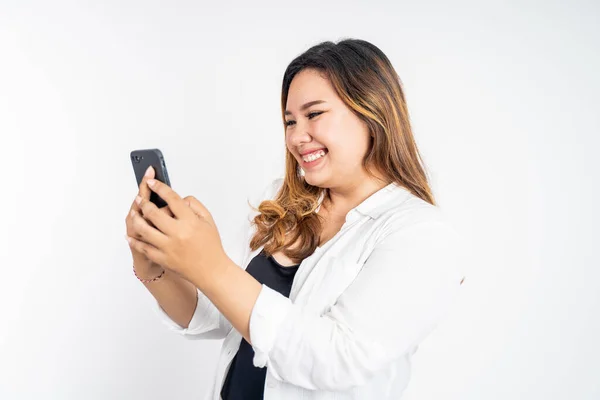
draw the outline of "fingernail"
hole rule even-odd
[[[136,195],[135,201],[139,206],[142,200],[142,198],[138,195],[137,197]]]
[[[149,179],[147,182],[149,186],[152,186],[150,187],[154,186],[155,182],[155,180],[153,179]]]
[[[151,170],[152,166],[149,166],[146,171],[145,174],[146,178],[147,177],[151,175]]]
[[[127,235],[125,235],[126,240],[130,243],[131,243],[131,238]]]
[[[132,217],[135,216],[135,211],[133,210],[131,210],[130,214]]]

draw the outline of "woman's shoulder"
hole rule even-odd
[[[395,235],[401,237],[418,235],[422,237],[425,242],[432,242],[436,239],[443,241],[464,241],[466,238],[447,213],[444,208],[438,205],[434,205],[412,194],[408,196],[401,197],[402,201],[391,205],[379,216],[380,238],[386,237],[390,235]]]
[[[434,205],[404,190],[399,190],[400,194],[396,197],[391,197],[389,202],[384,206],[380,216],[387,225],[392,225],[399,228],[427,222],[432,223],[436,222],[444,224],[448,222],[447,217],[442,209],[438,205]]]

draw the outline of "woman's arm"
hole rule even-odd
[[[239,333],[250,343],[249,326],[249,319],[254,305],[263,286],[246,271],[238,266],[229,257],[220,264],[214,267],[213,272],[210,277],[204,276],[191,277],[191,280],[199,289],[214,305]]]
[[[190,339],[221,339],[226,337],[233,327],[231,323],[219,310],[204,293],[199,290],[201,283],[193,283],[173,274],[168,273],[169,280],[163,281],[164,285],[160,285],[160,281],[167,278],[167,274],[157,281],[145,284],[157,301],[156,311],[163,322],[172,330]],[[251,222],[256,213],[253,209],[240,228],[232,237],[228,245],[224,243],[229,257],[226,261],[237,269],[229,270],[227,276],[222,281],[223,287],[220,291],[227,292],[232,299],[239,298],[238,294],[228,290],[239,285],[230,285],[241,277],[252,277],[241,268],[250,253],[249,242],[254,232]],[[272,199],[283,183],[283,178],[277,178],[249,199],[253,205],[258,205],[263,199]],[[213,266],[215,270],[219,271],[218,266]]]
[[[157,280],[152,282],[142,282],[155,299],[162,310],[171,320],[183,328],[187,328],[196,309],[197,303],[197,289],[193,284],[174,273],[166,269],[163,276]],[[163,270],[158,267],[154,274],[147,274],[150,276],[139,276],[143,279],[149,279],[159,274]]]
[[[454,302],[460,286],[463,248],[452,230],[442,223],[433,221],[396,229],[376,246],[353,283],[325,315],[316,315],[293,303],[290,299],[263,285],[228,260],[215,270],[214,278],[194,282],[254,348],[254,366],[266,367],[279,379],[304,388],[337,391],[364,384],[377,371],[418,345],[432,331]]]
[[[231,324],[215,306],[206,295],[199,290],[195,284],[178,276],[167,269],[164,277],[154,282],[144,284],[157,300],[156,311],[162,321],[172,330],[190,339],[220,339],[225,338],[232,328]],[[234,235],[230,248],[231,258],[239,270],[244,272],[238,265],[242,265],[249,252],[248,246],[250,223],[246,222]],[[181,297],[178,302],[173,302],[169,290],[170,286],[177,297]],[[169,278],[164,285],[158,285],[164,278]],[[171,283],[173,279],[179,280],[179,283]]]
[[[189,339],[223,339],[233,327],[203,293],[199,292],[194,284],[182,278],[169,270],[165,270],[165,274],[158,281],[143,283],[156,300],[155,309],[161,321],[172,330]],[[140,276],[145,279],[152,277]]]

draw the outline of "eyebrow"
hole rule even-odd
[[[326,103],[325,102],[324,100],[315,100],[306,103],[300,107],[301,112],[302,111],[316,104]],[[284,115],[290,115],[292,114],[291,111],[287,110],[284,113]]]

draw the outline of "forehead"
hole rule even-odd
[[[317,100],[334,101],[337,96],[329,80],[320,72],[313,69],[305,69],[297,74],[293,79],[290,85],[287,101],[287,110],[294,111],[304,104],[310,101]]]

